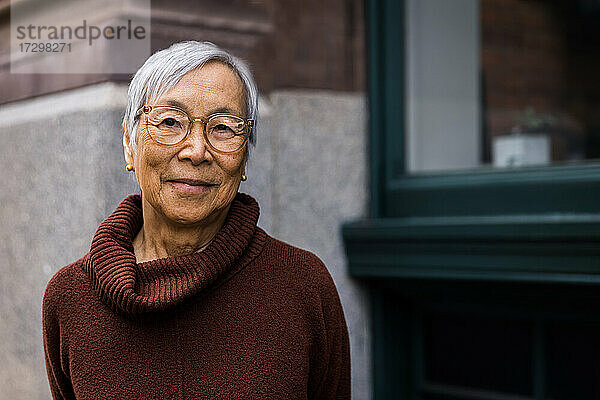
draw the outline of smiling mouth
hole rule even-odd
[[[202,180],[188,179],[171,179],[173,180],[169,180],[166,182],[175,183],[179,183],[184,184],[190,186],[217,186],[217,184],[203,181]]]
[[[206,193],[210,191],[215,187],[219,185],[199,180],[191,179],[175,179],[167,181],[176,191],[185,194],[190,194],[194,195]]]

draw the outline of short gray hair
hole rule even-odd
[[[123,127],[129,131],[130,142],[135,152],[136,148],[136,133],[140,115],[137,111],[147,103],[155,100],[171,88],[186,74],[212,60],[220,61],[231,67],[240,77],[245,88],[247,118],[251,118],[255,121],[250,138],[250,143],[255,144],[256,137],[256,122],[258,114],[258,90],[250,69],[245,62],[226,51],[209,42],[189,41],[182,41],[155,53],[148,58],[135,74],[130,83],[128,90],[128,97],[126,110],[123,119]]]

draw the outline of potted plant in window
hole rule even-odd
[[[507,167],[531,165],[542,165],[551,163],[551,134],[557,124],[557,119],[554,115],[546,113],[540,113],[531,107],[527,107],[517,118],[517,123],[511,130],[510,134],[494,137],[493,142],[493,165],[496,167]]]

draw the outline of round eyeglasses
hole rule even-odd
[[[202,122],[204,126],[203,132],[205,141],[214,150],[220,153],[232,153],[240,150],[246,144],[251,133],[254,122],[254,119],[245,119],[231,114],[214,114],[206,118],[197,118],[193,119],[183,110],[177,107],[169,106],[154,106],[146,105],[139,110],[146,115],[146,129],[153,140],[164,145],[176,145],[185,140],[191,131],[192,124],[196,121]]]

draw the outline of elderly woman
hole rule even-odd
[[[98,228],[87,255],[58,271],[47,285],[43,301],[43,336],[46,364],[53,399],[350,399],[349,341],[346,324],[336,288],[324,264],[317,256],[271,237],[257,225],[259,206],[251,196],[238,192],[248,157],[248,142],[254,143],[257,111],[257,88],[246,64],[211,43],[181,42],[152,55],[133,77],[129,88],[123,140],[127,171],[134,171],[142,194],[127,197]]]

